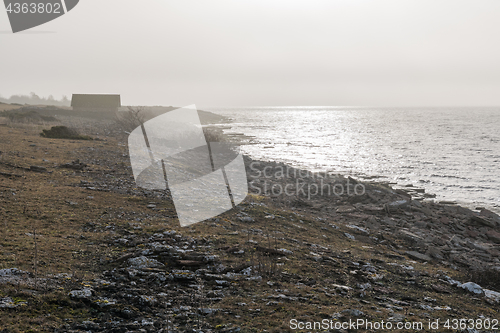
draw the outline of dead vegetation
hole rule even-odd
[[[92,140],[91,136],[80,135],[76,129],[67,127],[65,126],[54,126],[49,130],[44,129],[40,135],[41,136],[45,138],[63,139],[82,140]]]
[[[123,135],[126,135],[131,132],[136,128],[142,125],[146,121],[152,117],[151,113],[147,107],[143,106],[135,106],[137,107],[127,106],[128,111],[120,111],[116,113],[115,118],[115,123],[118,128]]]

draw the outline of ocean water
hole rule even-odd
[[[470,207],[485,206],[500,213],[500,108],[379,108],[357,107],[250,107],[246,108],[214,108],[207,110],[233,118],[233,123],[226,133],[240,133],[253,137],[241,150],[257,159],[282,161],[313,171],[329,171],[361,178],[393,182],[401,185],[412,184],[436,195],[436,200],[454,201]]]

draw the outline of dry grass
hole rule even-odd
[[[23,106],[17,105],[6,104],[0,103],[0,112],[5,111],[9,111],[19,109]]]

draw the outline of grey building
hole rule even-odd
[[[121,107],[121,102],[120,95],[110,94],[73,94],[72,97],[71,105],[74,111],[80,111],[117,112],[119,107]]]

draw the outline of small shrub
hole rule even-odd
[[[92,140],[92,138],[88,136],[84,136],[79,134],[75,129],[69,128],[65,126],[54,126],[49,130],[44,130],[39,134],[43,137],[48,138],[64,139],[85,140]]]

